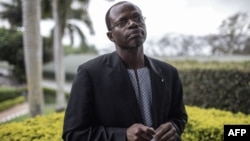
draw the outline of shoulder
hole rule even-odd
[[[160,69],[173,71],[177,71],[177,68],[171,64],[166,61],[165,61],[158,59],[150,57],[148,57],[148,59],[151,65],[153,65],[155,67],[159,67]]]
[[[179,73],[176,67],[171,64],[170,64],[165,61],[164,61],[157,59],[152,58],[148,58],[150,65],[151,68],[155,73],[164,78],[168,81],[170,82],[171,81],[175,81],[180,79],[179,77]]]
[[[105,63],[109,57],[110,55],[111,57],[112,53],[107,53],[109,54],[104,54],[96,57],[85,62],[80,65],[79,64],[79,68],[91,68],[102,67],[103,63],[104,65]]]

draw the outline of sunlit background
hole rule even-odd
[[[59,0],[59,2],[74,2],[71,4],[55,3],[56,0],[0,0],[0,140],[46,140],[62,140],[61,136],[64,112],[70,93],[72,81],[75,77],[79,65],[95,57],[116,50],[113,44],[106,36],[105,16],[107,9],[119,0]],[[176,67],[183,85],[183,97],[189,117],[188,123],[183,135],[183,141],[218,141],[223,140],[223,125],[228,124],[250,124],[250,19],[250,0],[141,0],[129,0],[140,7],[146,19],[146,25],[148,34],[144,47],[145,54],[158,59]],[[63,30],[60,32],[52,32],[54,28]],[[27,32],[30,27],[34,27],[31,32]],[[41,6],[41,13],[36,11]],[[64,24],[63,28],[57,28]],[[57,12],[56,6],[60,7]],[[27,16],[27,12],[32,14]],[[40,13],[42,18],[40,21]]]
[[[202,36],[210,34],[218,34],[219,32],[218,28],[222,23],[222,21],[240,12],[250,12],[250,0],[156,0],[152,1],[140,0],[129,0],[137,4],[141,8],[143,13],[146,18],[146,22],[148,33],[148,41],[155,43],[153,47],[148,44],[147,45],[148,48],[155,48],[156,42],[160,40],[163,36],[170,33],[173,34],[181,34],[198,36]],[[109,7],[113,4],[118,1],[110,2],[97,0],[90,1],[89,9],[90,15],[93,21],[94,26],[96,33],[96,35],[92,37],[90,35],[90,43],[95,44],[97,48],[101,48],[100,49],[109,47],[111,44],[106,37],[106,27],[104,21],[104,17],[105,13]],[[167,52],[164,53],[168,54]]]
[[[175,1],[167,0],[144,1],[142,0],[129,0],[136,4],[141,8],[143,13],[146,18],[146,22],[148,33],[148,39],[145,46],[147,53],[156,55],[175,55],[179,52],[177,48],[180,47],[166,49],[163,51],[159,48],[158,41],[166,35],[170,34],[174,37],[184,35],[201,36],[205,36],[211,34],[219,34],[219,28],[222,24],[223,20],[225,20],[234,15],[240,12],[245,13],[249,13],[250,9],[248,5],[250,5],[250,1],[246,0],[179,0],[173,0]],[[95,31],[95,36],[88,35],[88,31],[84,25],[80,25],[85,32],[88,37],[88,42],[95,45],[98,50],[99,48],[101,53],[103,49],[114,50],[114,48],[111,43],[106,36],[107,29],[104,21],[104,17],[106,12],[109,7],[120,0],[116,0],[112,2],[101,0],[91,0],[89,6],[89,10],[90,16],[92,20]],[[189,55],[195,55],[199,54],[204,55],[211,55],[211,47],[204,48],[194,51],[190,51]],[[176,46],[181,46],[181,42],[180,44]],[[67,41],[65,38],[65,44]],[[249,26],[249,20],[248,23]]]
[[[240,13],[239,17],[247,13],[247,18],[234,24],[236,24],[247,27],[249,25],[250,1],[248,0],[174,0],[156,0],[152,1],[138,0],[128,0],[138,5],[142,10],[143,14],[146,18],[146,24],[148,33],[148,37],[145,46],[146,53],[151,55],[162,56],[169,55],[167,56],[180,55],[208,55],[230,53],[232,52],[213,52],[211,47],[213,43],[207,43],[209,39],[204,39],[215,35],[219,35],[223,32],[221,27],[224,21]],[[113,44],[108,39],[106,36],[107,29],[104,20],[105,14],[109,7],[120,0],[90,0],[88,7],[88,11],[93,24],[95,34],[91,35],[85,24],[81,21],[77,20],[71,20],[67,21],[79,25],[87,39],[88,44],[94,45],[100,54],[106,53],[114,50]],[[49,36],[54,25],[54,23],[52,19],[41,20],[41,34],[44,36]],[[63,44],[69,44],[69,37],[66,33],[63,39]],[[74,47],[78,47],[80,40],[76,35],[74,41]],[[8,27],[8,22],[1,20],[0,26]],[[79,7],[79,3],[73,3],[71,7]],[[248,34],[243,31],[238,31],[249,35],[249,26],[248,28]],[[185,41],[189,41],[188,45],[183,45]],[[183,46],[189,46],[187,50]],[[4,1],[12,1],[10,0],[1,0]],[[167,40],[172,42],[166,43]],[[229,31],[230,27],[227,27]],[[229,25],[224,25],[225,27]],[[194,38],[194,41],[191,39]]]

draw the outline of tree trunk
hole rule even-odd
[[[43,114],[44,110],[44,102],[42,86],[42,41],[40,33],[41,6],[40,1],[41,0],[22,0],[23,23],[24,28],[24,32],[23,36],[24,44],[25,64],[27,80],[28,94],[28,98],[30,114],[31,117],[35,117],[35,116]]]
[[[61,111],[65,110],[65,103],[66,103],[65,99],[64,86],[65,80],[65,76],[64,59],[64,50],[62,46],[62,37],[63,21],[63,17],[61,17],[59,12],[58,5],[59,5],[58,0],[53,0],[52,3],[53,19],[54,17],[55,22],[54,39],[53,44],[54,42],[54,55],[55,73],[55,77],[57,86],[56,93],[56,111]]]

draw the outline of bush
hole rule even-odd
[[[27,91],[27,88],[25,87],[18,87],[20,88],[12,87],[0,87],[0,111],[3,111],[9,108],[21,103],[25,101],[27,97],[28,96],[23,93]],[[43,88],[44,100],[46,104],[52,104],[56,103],[56,91],[54,89],[48,88]],[[66,99],[67,101],[69,97],[69,93],[65,92]]]
[[[19,88],[15,87],[4,86],[0,87],[0,111],[3,111],[18,104],[25,102],[26,98],[25,100],[25,95],[23,95],[26,90],[26,88],[24,87],[17,87]]]
[[[185,92],[184,99],[187,105],[195,105],[201,107],[207,108],[208,107],[212,107],[224,110],[229,110],[235,112],[240,111],[249,114],[250,110],[247,105],[250,105],[250,100],[249,98],[250,94],[249,79],[245,79],[250,77],[250,72],[246,72],[235,70],[192,70],[188,71],[182,71],[183,75],[182,77],[184,88],[184,94]]]
[[[223,140],[223,130],[224,124],[250,124],[250,115],[248,115],[241,113],[234,114],[228,111],[224,111],[216,109],[210,108],[212,109],[202,109],[197,107],[191,106],[186,106],[187,111],[189,118],[187,125],[182,136],[182,141],[219,141]],[[0,126],[0,137],[2,141],[18,140],[29,141],[62,141],[61,137],[62,133],[64,113],[54,113],[44,116],[39,116],[20,122],[7,123]]]
[[[51,104],[56,103],[56,91],[54,89],[48,88],[44,87],[46,88],[43,88],[43,91],[46,105],[47,104]],[[69,93],[65,92],[66,99],[67,101],[69,97]]]
[[[0,112],[5,110],[18,104],[25,102],[25,98],[22,96],[21,96],[11,99],[5,101],[0,103]]]
[[[0,60],[2,60],[6,61],[11,65],[13,65],[14,69],[13,68],[13,73],[19,82],[19,83],[23,83],[26,82],[25,66],[24,61],[24,56],[23,41],[23,37],[22,32],[18,31],[19,30],[12,29],[0,28]],[[52,55],[53,53],[51,47],[51,40],[48,38],[43,37],[43,63],[47,62],[52,60]]]
[[[19,88],[13,87],[2,86],[1,88],[0,86],[0,102],[1,102],[11,99],[18,97],[22,95],[23,88]]]
[[[17,79],[21,82],[25,81],[25,68],[24,61],[23,44],[22,33],[16,30],[12,29],[10,29],[0,28],[0,60],[4,60],[8,62],[9,64],[14,66],[13,72]]]
[[[236,113],[235,114],[229,111],[225,111],[212,108],[207,109],[203,109],[198,107],[192,106],[186,106],[187,112],[189,116],[188,122],[184,131],[183,137],[183,141],[222,141],[223,139],[224,131],[223,129],[225,124],[250,124],[250,116],[240,112]]]
[[[187,105],[191,105],[196,106],[207,108],[215,108],[224,110],[228,110],[236,113],[236,112],[240,111],[250,115],[250,109],[248,108],[250,104],[250,98],[249,100],[250,92],[250,61],[240,62],[200,62],[190,61],[188,62],[173,62],[172,64],[178,68],[183,85],[184,89],[184,100]]]
[[[38,116],[34,118],[31,118],[22,122],[18,122],[8,123],[1,125],[0,131],[0,135],[1,141],[12,141],[10,140],[17,141],[62,141],[61,137],[62,131],[63,117],[63,113],[59,113],[61,114],[50,114],[46,116]]]

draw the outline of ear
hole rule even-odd
[[[114,42],[114,40],[113,36],[112,31],[108,31],[107,33],[107,37],[111,40],[110,41]]]

